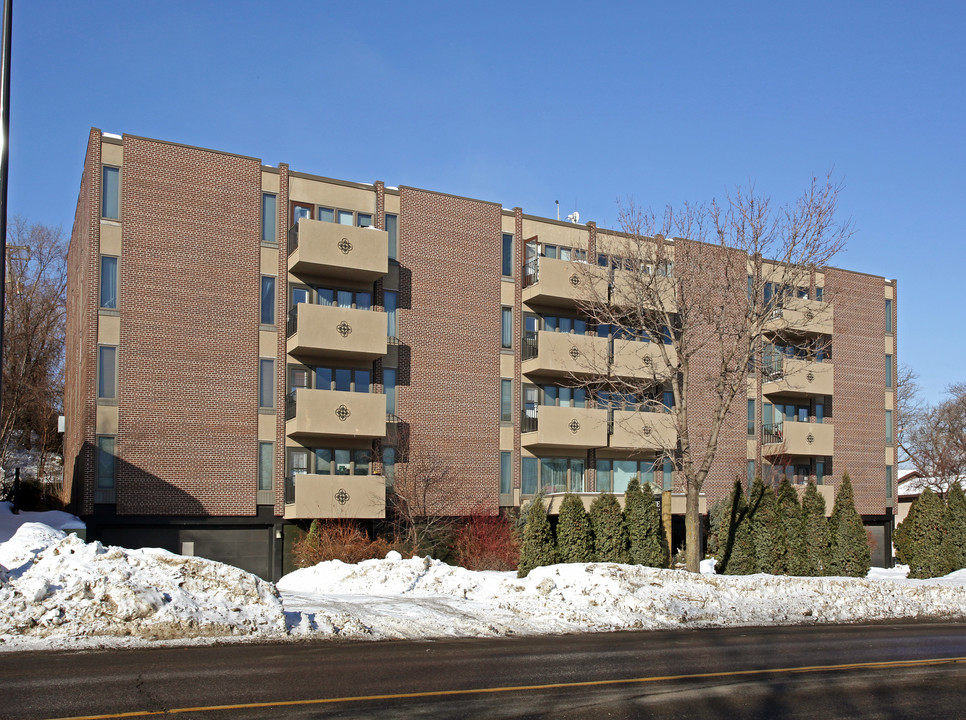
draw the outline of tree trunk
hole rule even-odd
[[[701,550],[700,545],[700,524],[701,520],[699,502],[699,489],[694,483],[687,483],[686,490],[686,512],[685,516],[686,544],[685,548],[686,558],[686,567],[688,571],[696,573],[700,571]]]

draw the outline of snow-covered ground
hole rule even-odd
[[[935,580],[907,580],[904,568],[872,571],[868,578],[792,578],[763,575],[732,577],[602,563],[559,565],[535,569],[525,580],[512,573],[470,571],[427,558],[402,559],[398,554],[353,565],[332,561],[288,574],[275,586],[231,566],[154,549],[130,550],[87,543],[41,523],[26,522],[0,548],[0,649],[130,645],[158,642],[201,642],[316,637],[363,639],[497,636],[644,629],[873,621],[903,618],[966,618],[966,570]],[[14,525],[7,506],[0,504],[0,530]]]

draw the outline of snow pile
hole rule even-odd
[[[12,504],[8,502],[0,502],[0,543],[6,543],[24,523],[40,523],[51,528],[68,531],[73,530],[82,530],[86,528],[85,523],[76,516],[62,511],[46,511],[40,512],[22,511],[15,515],[12,511]],[[1,559],[0,564],[4,564]]]
[[[130,550],[84,542],[77,537],[36,523],[26,523],[0,549],[0,639],[14,637],[67,639],[127,636],[151,640],[177,638],[264,635],[286,632],[285,617],[275,586],[237,568],[201,558],[179,556],[159,549]]]
[[[762,575],[732,577],[602,563],[559,565],[535,569],[523,580],[510,573],[471,572],[427,558],[404,560],[395,557],[349,565],[334,560],[284,576],[279,584],[287,610],[302,613],[292,632],[375,639],[457,636],[490,636],[648,629],[857,622],[906,618],[961,618],[966,616],[966,573],[960,572],[931,582],[894,579],[796,578]]]

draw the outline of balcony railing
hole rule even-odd
[[[522,411],[521,418],[521,426],[520,433],[536,432],[538,428],[538,418],[536,409]]]
[[[297,405],[296,396],[296,390],[293,390],[285,396],[285,420],[292,420],[296,415],[296,409]]]
[[[521,352],[521,359],[524,361],[538,357],[538,336],[537,331],[528,331],[524,334]]]
[[[538,282],[539,266],[539,257],[534,257],[525,262],[523,268],[522,287],[526,288]]]
[[[286,327],[286,337],[290,337],[297,332],[298,324],[298,305],[295,305],[288,311]]]
[[[784,435],[783,432],[783,423],[765,423],[762,428],[762,444],[779,444],[783,442]]]
[[[285,477],[284,494],[284,502],[287,504],[293,504],[295,501],[295,477],[293,473]]]
[[[288,232],[288,242],[287,251],[290,255],[298,246],[298,223],[297,223],[291,227]]]

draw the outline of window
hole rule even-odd
[[[582,408],[586,408],[586,390],[583,388],[575,388],[551,385],[541,386],[542,394],[542,404],[546,406],[575,407]]]
[[[338,224],[342,225],[346,225],[350,226],[353,225],[353,214],[351,211],[341,210],[337,210],[336,215]]]
[[[309,451],[302,449],[290,449],[288,456],[288,471],[287,476],[291,477],[298,474],[308,474],[309,470]]]
[[[396,415],[396,406],[397,370],[394,368],[383,368],[383,384],[386,401],[387,413],[391,415]]]
[[[573,333],[582,335],[586,334],[587,328],[586,320],[580,318],[551,316],[547,315],[542,317],[543,330],[565,333]]]
[[[893,355],[885,355],[885,386],[888,390],[893,388]]]
[[[538,482],[538,472],[539,464],[537,458],[531,457],[523,457],[521,461],[521,494],[528,495],[536,494]]]
[[[274,409],[275,405],[274,398],[274,394],[275,380],[274,376],[275,362],[274,358],[260,358],[259,363],[259,377],[258,400],[259,408],[264,409]]]
[[[510,423],[512,422],[512,379],[501,379],[501,422]]]
[[[755,433],[755,400],[749,398],[747,411],[748,435],[753,437]]]
[[[369,461],[371,453],[366,449],[319,448],[315,450],[315,474],[324,475],[355,475],[364,476],[370,473]]]
[[[117,346],[98,346],[98,399],[107,400],[117,400]]]
[[[116,167],[104,166],[102,176],[102,217],[108,219],[119,220],[119,189],[120,169]]]
[[[822,485],[824,481],[825,471],[825,462],[823,458],[816,458],[816,485]]]
[[[301,203],[292,202],[292,221],[293,225],[297,225],[300,219],[312,219],[314,206]]]
[[[387,315],[387,332],[389,337],[398,337],[397,318],[398,292],[394,291],[383,291],[383,301],[384,309]]]
[[[747,471],[746,480],[749,490],[753,484],[755,477],[755,460],[747,460]]]
[[[117,285],[118,275],[117,271],[118,261],[118,257],[106,256],[101,256],[99,299],[99,307],[107,309],[117,309]]]
[[[513,235],[509,233],[502,233],[502,275],[508,277],[513,276]]]
[[[267,193],[262,193],[262,200],[261,239],[261,243],[272,244],[277,243],[277,198],[275,194]]]
[[[504,349],[508,349],[512,348],[512,308],[507,307],[503,307],[501,314],[501,347]]]
[[[115,474],[116,462],[115,445],[116,439],[112,436],[97,436],[97,474],[96,485],[98,489],[109,490],[115,488]]]
[[[388,255],[389,259],[397,259],[398,227],[398,218],[395,214],[385,214],[385,229],[388,235]]]
[[[396,449],[392,447],[384,447],[382,452],[383,474],[390,486],[395,478]]]
[[[892,410],[885,410],[885,437],[886,445],[893,445],[893,414]]]
[[[273,489],[274,462],[274,443],[270,442],[259,442],[258,451],[258,491],[265,491]]]
[[[889,334],[893,333],[893,301],[890,299],[885,299],[885,333]]]
[[[815,290],[815,300],[820,302],[823,301],[823,288],[821,287],[816,287]]]
[[[573,458],[531,458],[523,457],[522,462],[522,494],[535,494],[538,489],[543,493],[584,492],[584,472],[585,464],[583,459]]]
[[[511,473],[512,453],[508,451],[501,451],[500,458],[500,494],[510,494],[512,491],[512,480]]]
[[[326,222],[335,222],[335,217],[334,210],[330,208],[319,207],[317,217],[319,221]]]
[[[893,496],[893,465],[886,465],[885,469],[886,485],[886,494],[887,500],[892,500]]]
[[[267,325],[274,325],[275,321],[275,278],[271,276],[261,276],[261,292],[260,315],[260,323]]]
[[[321,390],[333,390],[343,392],[357,392],[366,393],[370,392],[371,374],[370,369],[357,369],[322,367],[315,367],[315,388]]]
[[[357,226],[364,228],[372,226],[372,215],[367,213],[361,213],[361,212],[357,214]]]
[[[636,476],[642,485],[655,482],[655,474],[662,475],[665,461],[661,458],[653,460],[620,460],[598,459],[596,463],[597,477],[597,491],[604,492],[624,493],[630,480]],[[662,482],[657,484],[663,485],[663,477]]]
[[[315,289],[316,304],[368,310],[372,309],[372,293],[368,291],[355,291],[323,287],[319,287]]]

